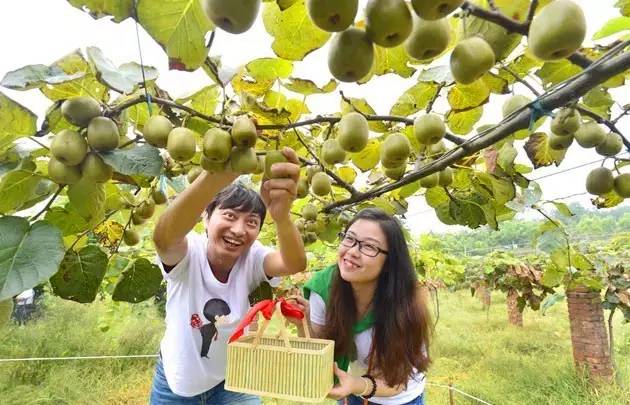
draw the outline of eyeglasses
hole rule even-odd
[[[358,250],[363,254],[369,257],[376,257],[379,253],[388,254],[389,252],[380,248],[377,246],[368,242],[359,240],[354,237],[343,232],[341,232],[337,235],[341,238],[341,244],[346,247],[351,248],[358,244],[359,246]]]

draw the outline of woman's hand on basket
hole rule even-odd
[[[358,395],[363,393],[365,389],[365,383],[363,378],[354,376],[340,369],[335,362],[333,364],[334,368],[334,372],[339,381],[331,390],[328,395],[329,398],[339,400],[351,395]]]

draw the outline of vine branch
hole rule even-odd
[[[448,167],[461,159],[510,136],[515,131],[528,127],[531,115],[530,107],[526,106],[505,119],[494,127],[469,140],[449,151],[439,158],[417,170],[411,172],[399,180],[390,184],[376,188],[353,197],[330,204],[324,208],[324,212],[329,212],[333,209],[358,203],[381,195]],[[595,86],[630,68],[630,51],[605,60],[598,60],[576,76],[564,86],[553,89],[534,100],[545,110],[549,111],[568,104],[573,100],[582,96]],[[618,52],[620,50],[615,48],[608,53]]]
[[[50,208],[50,207],[55,200],[59,195],[65,186],[66,185],[60,185],[56,191],[47,203],[43,209],[29,219],[31,222],[34,221]]]

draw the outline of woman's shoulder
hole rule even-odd
[[[319,295],[326,301],[327,301],[328,294],[330,287],[333,275],[337,268],[337,264],[333,264],[326,267],[318,271],[311,272],[311,276],[309,280],[305,283],[304,288],[304,295],[307,300],[310,296],[311,292],[315,292]]]

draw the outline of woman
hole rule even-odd
[[[424,374],[430,362],[428,354],[430,327],[428,310],[418,288],[417,278],[400,224],[392,217],[378,209],[364,209],[353,218],[342,234],[336,264],[314,274],[304,287],[306,300],[300,297],[298,301],[310,315],[312,336],[335,340],[335,374],[339,383],[329,392],[329,397],[340,400],[339,403],[364,404],[364,398],[375,404],[424,404]]]

